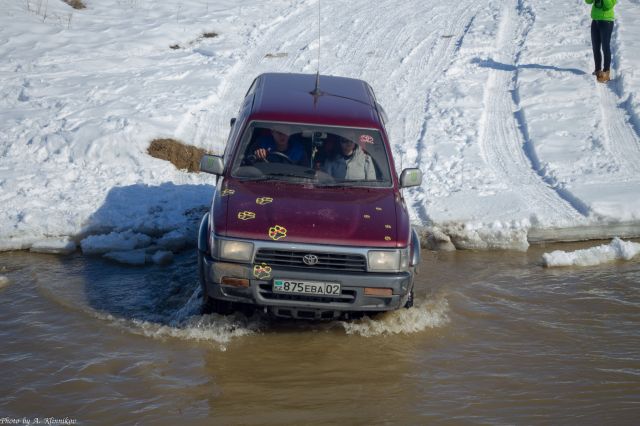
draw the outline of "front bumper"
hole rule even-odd
[[[313,319],[330,319],[339,317],[348,312],[379,312],[397,309],[405,305],[413,284],[413,272],[382,273],[344,272],[337,273],[333,271],[279,267],[273,267],[268,277],[259,279],[254,276],[253,265],[227,262],[215,260],[200,251],[201,261],[200,277],[204,292],[211,298],[232,302],[249,304],[264,307],[276,316]],[[274,278],[283,278],[292,280],[333,282],[341,284],[341,296],[322,296],[274,293],[272,289]],[[220,284],[223,277],[249,279],[249,287],[228,286]],[[392,288],[391,297],[365,295],[364,288]]]

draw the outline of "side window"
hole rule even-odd
[[[236,146],[238,142],[239,132],[244,126],[251,109],[252,101],[252,97],[246,97],[244,102],[239,112],[239,116],[237,118],[235,122],[231,127],[229,133],[223,156],[225,164],[229,159],[229,155],[232,151],[234,146]]]

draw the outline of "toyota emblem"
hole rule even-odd
[[[307,265],[312,266],[317,264],[319,260],[317,255],[311,254],[307,254],[303,256],[303,262]]]

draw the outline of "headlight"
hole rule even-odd
[[[252,260],[253,248],[253,244],[248,242],[235,241],[229,240],[220,240],[220,257],[227,260],[244,261],[248,262]]]
[[[404,271],[408,269],[408,263],[409,259],[408,249],[404,249],[400,250],[389,250],[369,251],[368,256],[369,270],[374,271],[389,272]]]

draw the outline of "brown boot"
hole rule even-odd
[[[610,81],[610,71],[608,70],[604,71],[600,71],[597,75],[597,81],[601,83],[605,83],[609,81]]]

